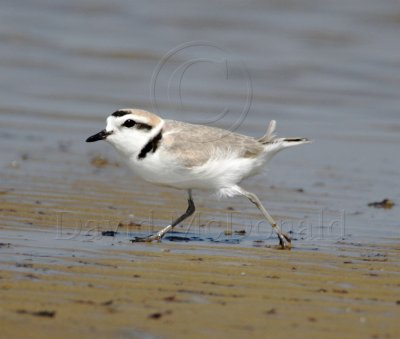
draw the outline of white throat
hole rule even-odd
[[[157,137],[163,128],[164,126],[164,120],[161,120],[157,126],[153,127],[151,131],[145,131],[135,130],[133,134],[132,131],[128,129],[120,131],[109,136],[107,139],[115,148],[118,152],[129,159],[133,157],[137,158],[153,139]]]

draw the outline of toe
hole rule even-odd
[[[281,249],[290,249],[291,247],[291,241],[290,237],[283,233],[279,233],[278,236]]]

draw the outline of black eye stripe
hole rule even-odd
[[[149,125],[144,123],[139,123],[131,119],[128,119],[121,125],[128,128],[134,127],[141,130],[151,130],[152,128],[153,127]]]

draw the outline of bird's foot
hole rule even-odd
[[[166,233],[174,227],[172,225],[168,225],[168,226],[164,228],[158,232],[152,235],[145,237],[135,237],[135,238],[130,241],[132,242],[152,242],[154,241],[161,242],[161,240]]]
[[[133,242],[131,243],[142,242],[150,243],[154,241],[160,242],[162,237],[158,234],[153,234],[155,235],[152,235],[144,237],[135,237],[129,241]]]
[[[279,232],[278,235],[280,247],[282,249],[291,249],[291,240],[289,236],[282,232]]]

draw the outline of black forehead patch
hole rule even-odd
[[[112,116],[117,117],[121,117],[131,113],[130,111],[124,110],[119,110],[115,111],[113,114],[112,112]]]

